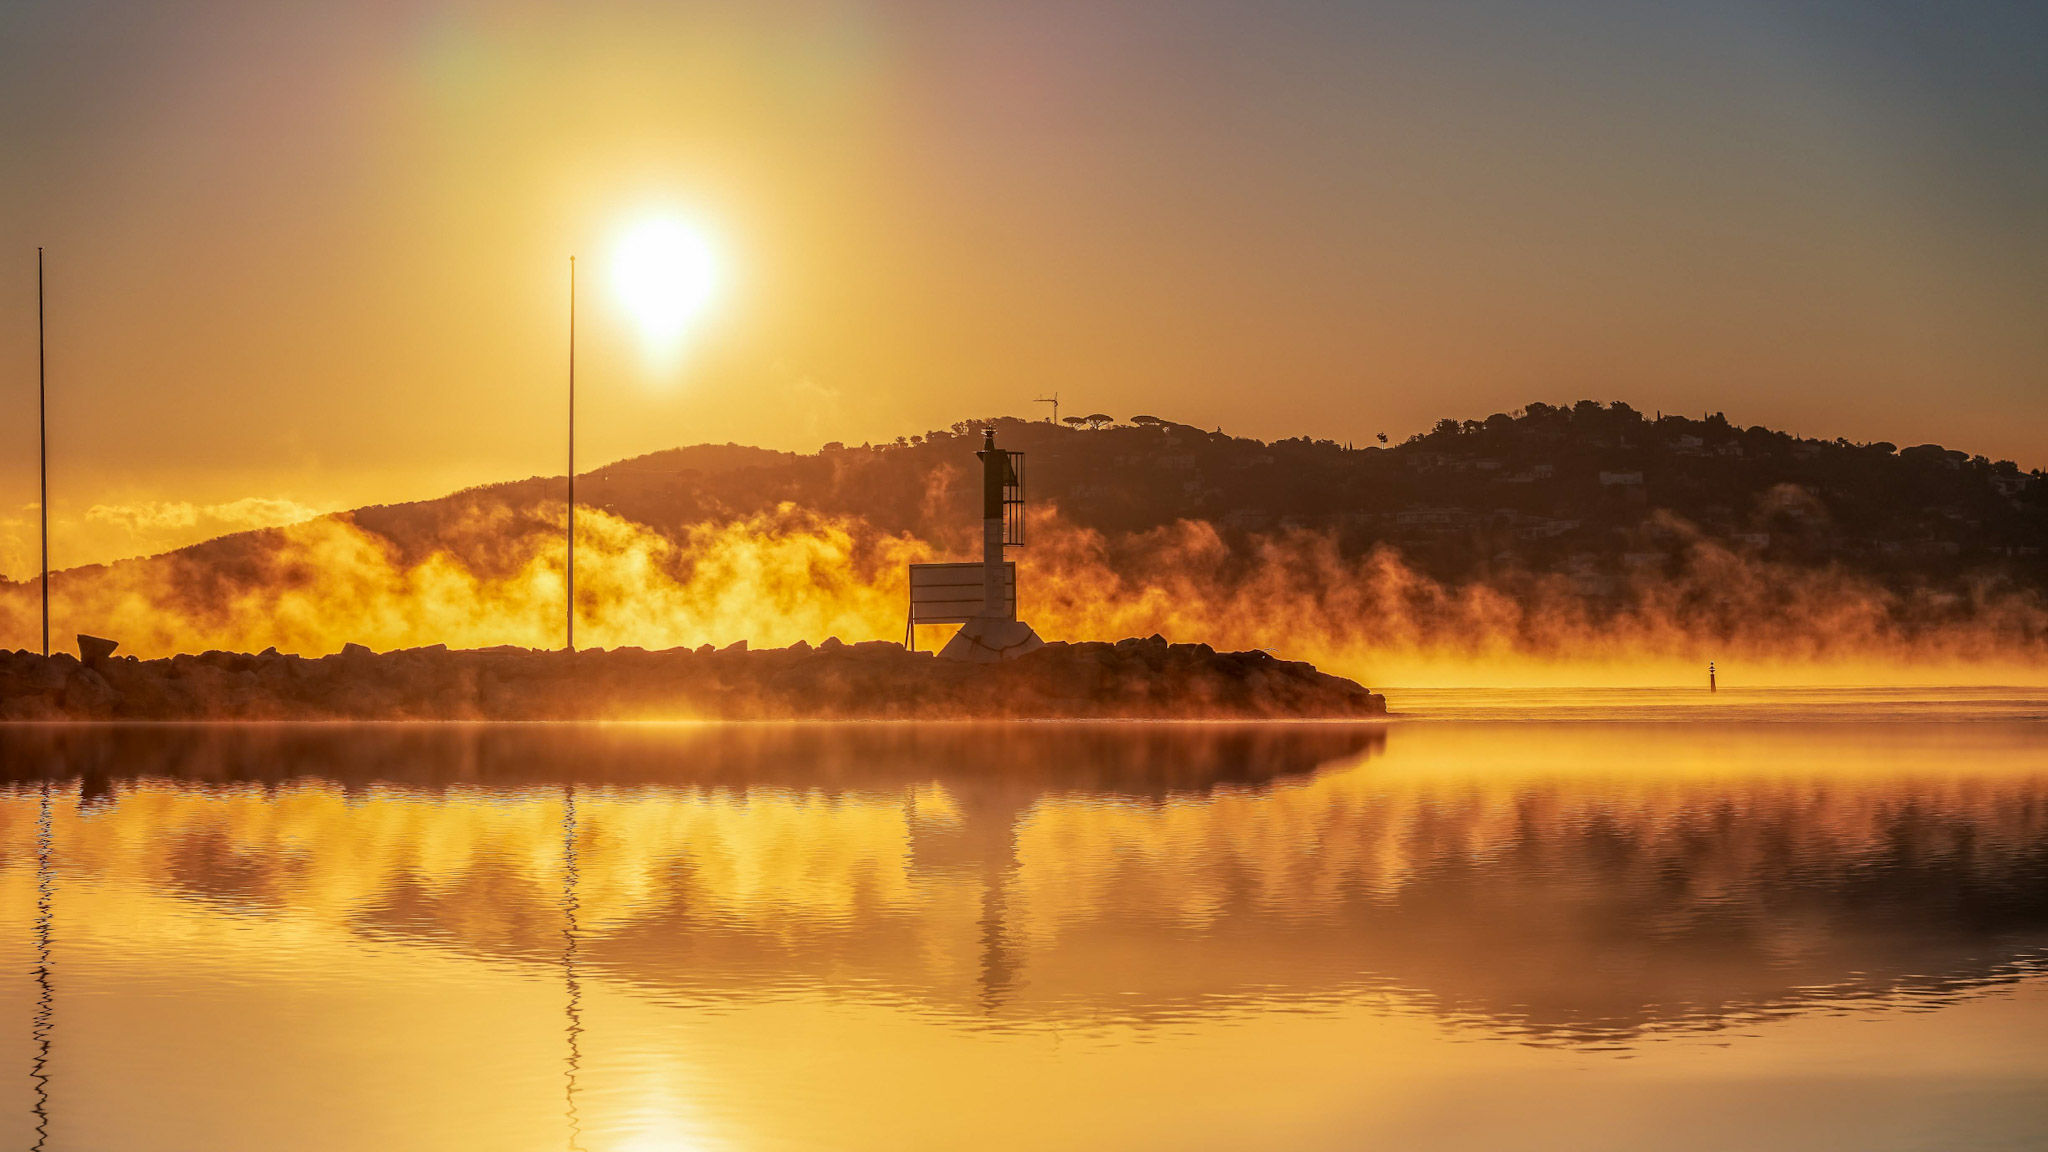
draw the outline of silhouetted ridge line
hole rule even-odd
[[[1154,633],[1232,648],[1268,648],[1349,673],[1388,677],[1418,661],[1574,657],[1745,668],[1764,662],[2039,664],[2048,649],[2048,486],[2040,473],[1943,449],[1809,440],[1713,417],[1649,419],[1625,405],[1581,402],[1440,425],[1400,445],[1357,447],[1323,439],[1248,440],[1161,419],[1098,427],[996,419],[1000,439],[1033,459],[1032,547],[1019,557],[1020,610],[1046,638],[1093,640]],[[577,635],[600,647],[901,637],[909,564],[973,557],[977,494],[954,429],[795,455],[729,445],[678,449],[579,473]],[[349,640],[384,648],[560,644],[565,587],[563,478],[533,478],[417,503],[358,509],[283,528],[227,536],[147,560],[59,573],[54,600],[65,630],[111,635],[144,657],[219,647],[330,653]],[[0,585],[0,633],[23,645],[36,633],[30,589]]]

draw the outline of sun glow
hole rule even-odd
[[[637,326],[651,353],[663,358],[673,355],[716,298],[722,276],[719,254],[707,231],[696,223],[675,217],[657,217],[638,222],[624,231],[614,249],[610,276],[619,301]]]

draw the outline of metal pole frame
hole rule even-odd
[[[566,650],[574,653],[574,639],[575,602],[574,597],[575,491],[574,451],[575,445],[575,258],[573,254],[569,259],[569,360],[568,383],[568,469],[567,510]]]
[[[43,249],[39,246],[37,266],[39,420],[39,497],[41,576],[41,632],[42,656],[48,657],[50,650],[50,588],[47,463],[47,405]]]

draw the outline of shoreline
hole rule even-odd
[[[211,652],[147,660],[110,655],[104,642],[84,646],[88,657],[0,652],[0,722],[591,723],[643,723],[1094,720],[1202,721],[1353,720],[1386,717],[1386,698],[1346,679],[1258,651],[1220,653],[1203,644],[1171,644],[1155,636],[1116,642],[1054,643],[1012,660],[986,664],[947,661],[885,640],[750,651],[743,642],[723,649],[457,650],[437,646],[376,653],[355,644],[327,657]]]

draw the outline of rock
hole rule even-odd
[[[749,650],[748,640],[743,639],[734,642],[721,649],[722,652],[738,652],[743,653]]]
[[[145,661],[106,656],[89,664],[65,654],[0,653],[0,719],[229,720],[233,719],[534,720],[699,718],[719,720],[996,718],[1329,719],[1385,715],[1385,697],[1299,661],[1280,661],[1263,652],[1215,653],[1206,646],[1144,638],[1113,646],[1102,642],[1043,644],[1015,655],[993,648],[976,660],[940,659],[890,641],[828,642],[705,662],[679,650],[445,652],[437,646],[379,655],[360,645],[314,661],[271,651],[260,656],[218,651]],[[989,622],[1036,639],[1018,621]],[[1006,639],[983,630],[982,641]]]
[[[829,636],[818,645],[818,650],[823,652],[837,651],[847,646],[835,636]]]
[[[100,719],[111,718],[123,698],[106,680],[90,667],[78,669],[68,676],[62,694],[62,705],[67,714],[81,718]]]
[[[11,721],[44,721],[65,719],[63,711],[50,694],[10,694],[0,700],[0,720]]]
[[[117,641],[84,634],[77,634],[76,640],[82,662],[89,666],[110,657],[118,647]]]
[[[264,662],[256,674],[265,691],[274,694],[289,694],[295,686],[296,678],[290,666],[281,657]]]
[[[62,690],[68,671],[53,658],[44,658],[39,655],[30,655],[31,663],[19,674],[27,683],[27,691],[34,693],[55,693]]]

